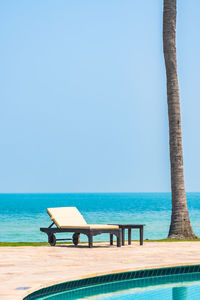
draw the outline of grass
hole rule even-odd
[[[195,242],[200,241],[200,238],[196,238],[198,239],[191,239],[193,240],[189,239],[165,239],[151,240],[144,240],[144,242]]]
[[[0,242],[0,247],[10,247],[27,246],[45,246],[50,245],[46,242]],[[186,242],[190,241],[191,242],[195,242],[200,241],[200,238],[193,240],[185,240],[167,239],[149,240],[144,240],[144,242]],[[73,244],[70,242],[59,242],[61,243],[56,243],[59,244]],[[137,242],[139,241],[133,240],[133,242]],[[85,243],[87,243],[86,241]]]

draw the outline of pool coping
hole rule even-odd
[[[121,280],[128,279],[137,279],[148,278],[152,276],[157,277],[155,276],[178,274],[195,273],[200,272],[200,262],[196,262],[198,263],[171,264],[160,266],[142,267],[127,269],[129,268],[115,270],[108,272],[101,272],[93,273],[85,275],[77,276],[72,277],[65,281],[63,280],[58,281],[54,281],[44,285],[41,285],[26,292],[22,299],[23,300],[32,300],[37,299],[34,297],[42,297],[47,296],[54,292],[58,293],[60,292],[73,290],[78,288],[101,284],[110,282],[109,283]],[[61,288],[59,291],[55,289],[57,287]],[[45,290],[50,291],[49,293],[45,293]],[[109,281],[104,280],[107,278]],[[122,278],[126,276],[128,278]]]

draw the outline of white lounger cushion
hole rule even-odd
[[[64,229],[101,229],[99,230],[104,229],[117,229],[120,227],[117,225],[112,225],[96,224],[80,225],[79,226],[75,225],[71,226],[67,225],[64,225],[62,222],[62,225],[57,222],[56,223],[56,224],[59,228]]]
[[[76,228],[85,229],[118,229],[119,227],[118,225],[114,225],[88,224],[87,223],[81,214],[76,207],[60,207],[56,208],[48,208],[47,211],[52,221],[56,224],[58,228],[73,228],[78,229]]]
[[[52,220],[58,227],[67,226],[76,226],[87,225],[87,223],[76,207],[60,207],[56,208],[48,208],[47,211]]]

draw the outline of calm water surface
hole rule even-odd
[[[170,194],[166,193],[129,193],[124,194],[0,194],[0,241],[8,242],[15,241],[47,241],[46,234],[40,232],[39,228],[49,226],[50,220],[46,210],[48,207],[71,206],[76,206],[83,215],[88,223],[137,223],[146,224],[144,235],[144,239],[157,239],[166,238],[170,222],[171,208],[171,203]],[[200,193],[189,193],[187,196],[190,215],[194,231],[198,235],[200,235]],[[105,236],[101,235],[95,238],[98,240],[106,240]],[[137,239],[138,235],[137,231],[133,232],[133,238]]]

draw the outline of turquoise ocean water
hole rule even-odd
[[[47,241],[47,236],[38,229],[42,227],[50,226],[50,220],[46,210],[49,207],[76,206],[83,215],[88,223],[134,223],[146,224],[144,234],[144,239],[161,239],[167,237],[170,221],[171,211],[171,197],[169,193],[122,193],[105,194],[100,194],[0,194],[0,242]],[[200,193],[188,193],[187,196],[189,212],[193,228],[196,234],[200,237]],[[105,240],[106,236],[101,235],[96,237],[96,240]],[[133,232],[133,238],[137,239],[138,235],[137,231]]]

